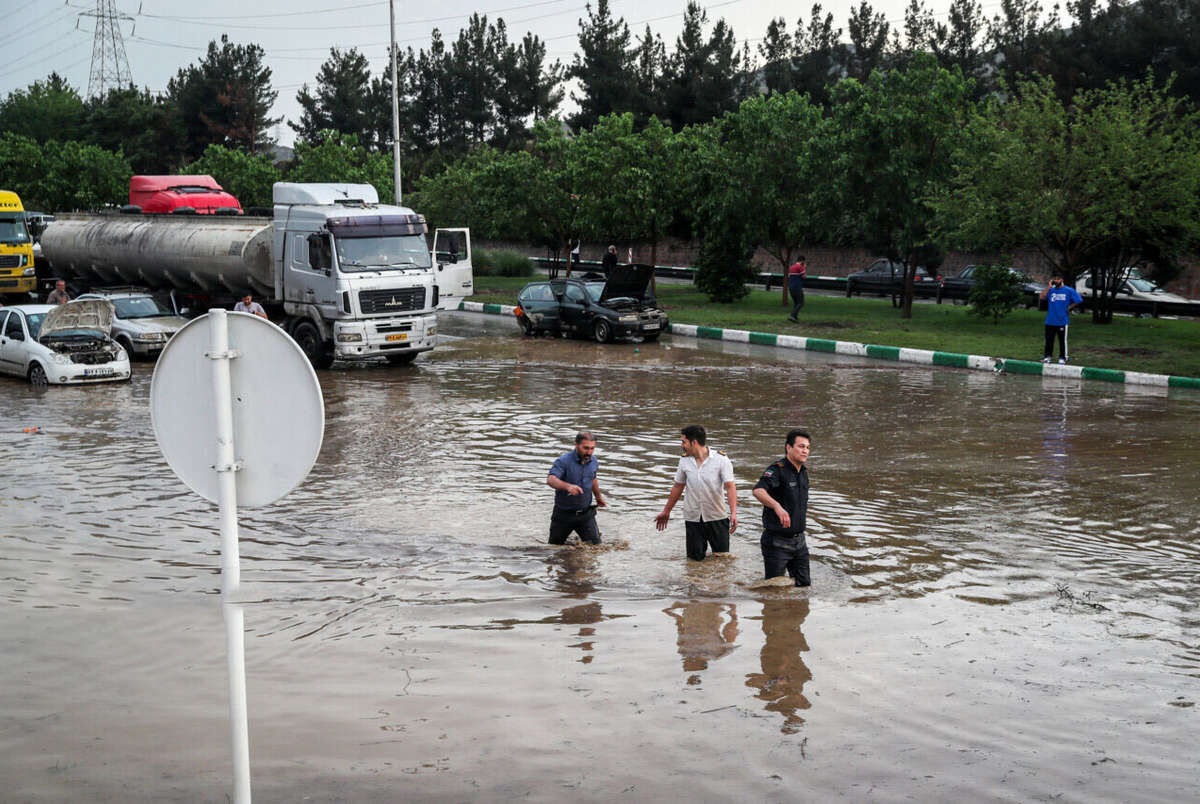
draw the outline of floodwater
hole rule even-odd
[[[308,480],[280,503],[242,512],[242,569],[253,786],[258,801],[481,800],[1195,800],[1200,797],[1200,613],[1200,393],[991,374],[670,338],[644,345],[520,339],[511,320],[459,314],[442,321],[452,340],[410,368],[353,366],[320,373],[328,413],[324,448]],[[152,366],[140,363],[131,384],[36,390],[1,379],[0,484],[0,799],[8,801],[223,801],[232,788],[216,510],[176,481],[155,446],[147,407]],[[678,459],[678,427],[700,422],[735,464],[742,520],[729,559],[687,563],[678,516],[664,534],[653,529]],[[812,430],[810,534],[812,589],[762,588],[754,483],[795,424]],[[601,511],[602,549],[544,546],[552,495],[543,479],[578,427],[594,430],[609,509]]]

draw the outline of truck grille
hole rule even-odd
[[[0,255],[0,268],[11,268],[20,267],[21,263],[21,254],[10,254],[8,255]]]
[[[411,288],[400,290],[383,290],[361,291],[359,295],[359,303],[363,314],[391,313],[422,310],[425,306],[425,288]]]

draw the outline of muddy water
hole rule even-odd
[[[279,504],[243,513],[242,547],[253,784],[258,800],[687,799],[1182,800],[1200,797],[1195,741],[1200,731],[1200,523],[1200,395],[907,366],[677,339],[639,346],[519,339],[510,320],[459,315],[442,324],[455,339],[412,368],[352,367],[321,373],[328,413],[325,446],[308,482]],[[230,786],[216,509],[183,489],[159,457],[148,422],[149,365],[128,385],[38,391],[0,380],[0,491],[0,782],[4,800],[223,800]],[[652,525],[672,480],[680,424],[702,422],[736,466],[742,516],[731,559],[688,564],[680,521],[661,534]],[[761,588],[753,482],[781,450],[782,432],[798,422],[811,428],[813,589]],[[602,549],[544,546],[552,496],[543,478],[578,426],[595,430],[609,509],[601,512]]]

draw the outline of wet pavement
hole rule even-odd
[[[731,799],[1191,800],[1200,795],[1195,748],[1200,687],[1199,393],[924,367],[665,336],[657,345],[521,339],[512,320],[458,313],[442,320],[447,343],[412,367],[350,366],[319,373],[328,409],[325,447],[307,482],[277,505],[242,512],[242,572],[254,793],[260,801]],[[132,384],[36,390],[3,378],[0,647],[0,773],[6,801],[224,801],[230,777],[216,508],[189,493],[166,468],[153,439],[147,407],[152,364],[137,363]],[[678,516],[664,534],[652,526],[672,481],[681,424],[702,423],[735,464],[742,518],[730,559],[687,563]],[[749,492],[763,467],[782,454],[782,433],[798,423],[812,430],[810,533],[813,588],[759,588],[758,507]],[[601,549],[545,546],[552,492],[543,484],[549,466],[581,426],[594,430],[609,509],[600,512]]]

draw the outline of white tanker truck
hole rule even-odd
[[[432,255],[425,238],[428,230],[424,217],[405,207],[379,204],[375,188],[365,184],[315,184],[277,183],[273,186],[274,217],[116,214],[60,215],[43,233],[41,244],[44,257],[58,277],[78,277],[92,285],[135,284],[166,291],[196,312],[229,304],[249,293],[262,303],[270,318],[294,338],[317,368],[326,368],[335,360],[382,356],[394,363],[405,363],[436,346],[436,309],[451,309],[473,292],[469,231],[462,229],[437,230]]]

